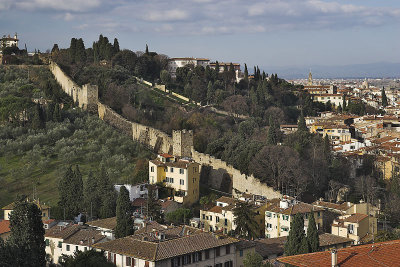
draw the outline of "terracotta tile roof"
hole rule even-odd
[[[344,222],[357,223],[363,220],[368,217],[368,215],[357,213],[353,214],[351,216],[344,219]]]
[[[114,230],[117,224],[116,217],[110,217],[112,218],[101,219],[89,222],[87,224],[91,226],[96,227],[107,229]]]
[[[64,239],[66,239],[74,234],[78,231],[79,231],[79,225],[74,225],[70,224],[66,226],[60,226],[56,225],[46,231],[45,236],[46,237]]]
[[[255,241],[256,245],[256,252],[262,256],[263,258],[267,258],[271,255],[282,255],[284,252],[284,245],[287,239],[287,237],[279,237],[277,238],[268,238],[257,240]]]
[[[182,237],[164,241],[156,242],[145,241],[137,239],[137,237],[133,236],[122,238],[107,242],[96,244],[93,247],[114,253],[126,255],[150,261],[157,261],[191,253],[221,246],[238,243],[240,240],[230,237],[217,237],[209,233],[202,232],[197,234]]]
[[[389,241],[372,244],[349,247],[337,250],[338,266],[343,267],[358,267],[395,266],[400,266],[400,240],[396,240],[392,241]],[[324,252],[320,252],[284,257],[279,258],[278,261],[296,266],[305,266],[322,267],[331,266],[331,251],[326,251]]]
[[[326,208],[331,209],[342,211],[346,211],[347,210],[351,207],[353,206],[353,204],[349,202],[345,202],[341,204],[334,203],[323,201],[318,201],[320,200],[313,202],[312,205]]]
[[[324,247],[339,244],[347,243],[351,243],[355,240],[348,238],[339,236],[327,233],[324,233],[319,235],[319,242],[321,247]]]
[[[132,206],[137,207],[141,207],[146,205],[147,201],[145,198],[137,198],[133,200],[131,204]]]
[[[81,227],[79,230],[72,235],[65,239],[64,238],[64,243],[79,245],[89,246],[94,244],[106,238],[105,236],[101,234],[101,231],[89,228]]]
[[[209,212],[218,213],[222,213],[222,207],[218,206],[214,206],[214,207],[207,211]]]
[[[10,221],[6,220],[1,220],[0,223],[0,235],[3,234],[7,233],[11,231],[10,228]]]
[[[166,153],[161,154],[159,155],[165,158],[171,158],[175,157],[171,155]]]
[[[28,201],[31,202],[37,205],[41,210],[45,209],[49,209],[50,207],[47,205],[43,204],[36,200],[34,201]],[[15,206],[15,202],[13,202],[7,205],[2,208],[4,210],[13,210]]]
[[[318,207],[316,207],[310,204],[300,202],[296,204],[289,205],[289,207],[285,209],[286,208],[280,208],[280,201],[278,198],[278,201],[271,201],[267,204],[266,211],[274,212],[276,213],[288,215],[294,215],[298,213],[309,213],[313,211],[322,211],[325,209]]]

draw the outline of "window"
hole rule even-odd
[[[212,216],[209,216],[209,220],[212,221]]]
[[[212,232],[213,230],[212,226],[209,226],[209,231]]]
[[[69,251],[70,251],[70,245],[66,245],[66,250]]]
[[[47,239],[45,240],[46,246],[49,246],[49,239]]]
[[[226,263],[225,261],[224,267],[233,267],[233,261],[227,261]]]
[[[151,172],[154,172],[154,166],[151,166]]]
[[[184,179],[180,179],[180,185],[184,185]]]
[[[205,219],[205,214],[202,214],[202,217],[204,221]]]
[[[348,232],[351,234],[355,233],[354,232],[354,225],[353,224],[349,224],[348,227]]]
[[[170,171],[172,174],[174,170],[175,169],[171,167],[170,170]]]
[[[243,257],[243,250],[240,250],[239,253],[240,257]]]
[[[219,257],[220,255],[220,247],[218,247],[215,249],[216,255],[216,257]]]
[[[84,251],[87,251],[87,247],[84,247]]]
[[[205,259],[209,259],[210,257],[210,252],[209,254],[210,250],[205,250]]]
[[[76,246],[75,249],[75,251],[78,251],[78,246]]]
[[[220,219],[217,215],[216,217],[216,221],[217,223],[221,220]]]
[[[219,264],[215,264],[215,267],[222,267],[223,266],[222,263],[217,263]]]
[[[230,245],[226,245],[226,254],[230,254]]]
[[[180,174],[184,174],[184,169],[179,169]]]
[[[126,266],[131,266],[131,257],[126,257]]]
[[[320,212],[317,213],[318,215],[319,218],[321,214]]]
[[[270,234],[266,234],[266,238],[270,238]]]
[[[59,241],[58,244],[58,248],[62,248],[62,241]]]
[[[228,220],[226,218],[224,221],[224,225],[227,226],[228,224]]]
[[[43,213],[43,217],[46,217],[46,213]]]
[[[266,225],[267,230],[268,228],[272,228],[272,224],[268,223]]]

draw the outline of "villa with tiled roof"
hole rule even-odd
[[[189,227],[167,227],[161,230],[159,227],[153,231],[149,228],[144,232],[134,234],[134,235],[94,245],[96,249],[104,251],[107,258],[117,266],[134,266],[136,267],[155,266],[225,266],[229,267],[236,266],[236,247],[240,242],[240,240],[230,237],[208,233]]]
[[[291,222],[296,214],[301,214],[304,218],[304,226],[306,231],[308,227],[308,218],[312,212],[313,213],[318,230],[323,226],[323,213],[324,209],[305,203],[297,201],[294,199],[289,197],[285,197],[282,199],[273,199],[268,201],[266,206],[265,215],[265,236],[268,238],[274,238],[284,236],[288,236]]]

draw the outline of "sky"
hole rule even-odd
[[[87,48],[102,34],[111,39],[118,38],[121,47],[137,51],[145,49],[145,44],[149,45],[150,50],[173,57],[204,57],[220,61],[246,63],[250,66],[256,65],[273,67],[325,65],[344,65],[383,62],[400,62],[400,0],[227,0],[54,0],[0,0],[0,35],[18,33],[21,49],[26,42],[29,51],[51,49],[54,43],[64,48],[68,47],[71,37],[83,38]]]

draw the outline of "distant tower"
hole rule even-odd
[[[366,78],[365,78],[364,82],[362,84],[362,89],[369,89],[369,84]]]
[[[308,80],[308,85],[312,85],[313,84],[313,80],[311,70],[311,68],[309,73]]]

